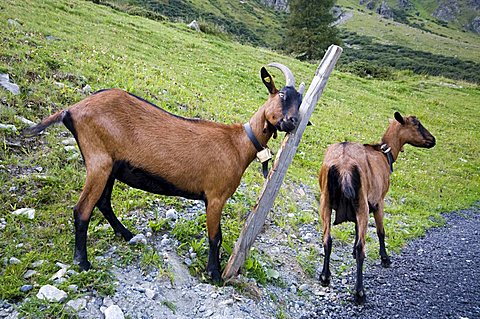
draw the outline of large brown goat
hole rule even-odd
[[[402,117],[399,112],[394,113],[395,120],[391,120],[389,126],[380,143],[374,145],[345,142],[332,145],[328,147],[319,175],[319,180],[321,192],[320,207],[320,213],[322,218],[324,251],[325,255],[323,269],[320,276],[322,286],[328,286],[330,282],[330,257],[332,246],[332,239],[330,233],[332,208],[335,212],[335,225],[346,221],[355,222],[355,241],[353,253],[357,266],[357,274],[355,290],[355,302],[362,305],[366,299],[363,284],[363,263],[365,256],[365,242],[368,224],[369,212],[373,212],[379,241],[381,262],[384,267],[389,267],[391,263],[385,248],[385,233],[383,224],[384,206],[384,198],[388,190],[390,181],[390,175],[393,170],[393,165],[404,145],[409,144],[417,147],[430,148],[436,144],[434,136],[426,130],[415,116]]]
[[[222,237],[220,223],[222,210],[226,201],[235,191],[246,168],[255,158],[259,148],[265,148],[270,138],[277,130],[289,132],[295,128],[298,121],[298,113],[304,86],[296,90],[294,76],[286,66],[276,63],[268,65],[281,69],[286,78],[286,86],[279,91],[275,86],[273,79],[265,68],[261,68],[261,78],[269,93],[268,99],[245,125],[239,124],[226,125],[198,119],[188,119],[171,114],[140,98],[119,89],[111,89],[97,92],[67,109],[57,112],[26,131],[25,135],[35,135],[54,123],[62,122],[73,134],[81,151],[86,167],[86,179],[84,188],[74,209],[75,241],[74,261],[83,271],[92,267],[87,257],[86,243],[88,224],[95,205],[101,211],[117,235],[121,235],[126,240],[130,240],[133,236],[116,217],[111,206],[111,196],[114,183],[117,179],[133,187],[154,193],[203,200],[206,206],[209,253],[207,271],[215,282],[221,280],[219,254]]]

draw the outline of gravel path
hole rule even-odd
[[[367,302],[365,306],[361,307],[354,306],[352,302],[340,302],[336,301],[327,305],[319,304],[313,314],[307,315],[302,318],[470,318],[480,318],[480,208],[478,204],[474,208],[445,215],[447,223],[446,227],[432,229],[428,231],[425,237],[410,242],[400,255],[392,257],[393,264],[391,268],[385,269],[376,264],[367,266],[365,273],[365,285],[367,293]],[[349,285],[353,284],[353,275],[349,280]]]

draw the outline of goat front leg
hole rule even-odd
[[[383,267],[387,268],[391,266],[391,261],[386,251],[385,242],[385,232],[383,223],[384,213],[384,205],[383,200],[380,204],[379,202],[378,208],[374,213],[374,217],[376,226],[377,234],[379,241],[379,251],[381,259],[381,263]]]
[[[221,282],[220,261],[220,249],[222,241],[222,235],[220,223],[221,215],[222,211],[225,201],[217,199],[213,200],[205,201],[206,205],[207,223],[207,228],[209,239],[209,252],[207,268],[207,272],[211,278],[215,282]]]
[[[357,242],[354,248],[356,251],[356,277],[355,294],[354,298],[357,305],[362,305],[365,303],[366,299],[363,282],[363,265],[365,257],[365,252],[366,236],[368,225],[368,216],[369,210],[365,200],[360,199],[359,207],[357,211],[356,236],[358,236]]]
[[[327,200],[326,201],[327,194],[322,194],[320,206],[320,210],[321,214],[323,230],[324,260],[323,268],[319,278],[321,285],[325,287],[329,286],[331,274],[330,269],[330,258],[332,247],[332,238],[330,234],[331,220],[331,216],[332,210]]]
[[[89,270],[91,265],[87,257],[87,248],[86,244],[88,227],[92,212],[94,207],[101,195],[108,179],[108,175],[111,170],[107,162],[103,165],[99,165],[96,162],[95,169],[89,170],[87,166],[87,175],[85,185],[79,200],[74,208],[75,241],[74,256],[74,264],[78,264],[81,270]]]

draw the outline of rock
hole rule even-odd
[[[192,22],[187,25],[190,28],[198,32],[201,32],[200,27],[197,21],[195,20],[192,21]]]
[[[18,258],[14,257],[11,257],[9,260],[9,264],[20,264],[21,262]]]
[[[169,209],[166,213],[166,218],[173,220],[176,220],[178,217],[178,215],[175,209],[171,208],[173,209]]]
[[[76,146],[72,145],[68,145],[64,147],[64,150],[67,152],[76,152]]]
[[[18,209],[12,212],[12,214],[17,215],[21,215],[25,216],[29,219],[34,219],[35,215],[35,209],[31,208],[20,208],[22,209]]]
[[[87,84],[88,85],[86,85],[82,88],[82,92],[85,94],[88,94],[92,92],[92,90],[91,86]]]
[[[161,241],[161,246],[168,246],[170,243],[170,239],[168,238],[163,238]]]
[[[56,37],[51,35],[47,35],[45,38],[47,39],[45,40],[52,41],[56,41],[60,40],[60,39]]]
[[[69,264],[65,264],[60,262],[56,262],[55,265],[59,266],[58,267],[67,269],[71,267],[70,266]]]
[[[63,277],[66,273],[67,272],[67,268],[62,268],[56,272],[49,280],[53,280],[52,281]]]
[[[17,129],[15,125],[9,124],[0,124],[0,130],[5,131],[11,132],[13,133],[17,132]]]
[[[301,284],[298,289],[300,290],[298,291],[304,292],[309,290],[310,288],[310,286],[308,284],[304,283],[305,284]]]
[[[14,28],[18,28],[21,27],[20,23],[17,21],[13,19],[8,19],[7,21],[7,25],[10,27]]]
[[[480,16],[476,16],[471,22],[469,28],[469,29],[478,34],[480,34]]]
[[[36,296],[37,296],[38,299],[46,300],[50,302],[60,302],[64,301],[67,297],[67,293],[51,285],[44,285],[46,286],[42,286]]]
[[[44,264],[45,262],[45,260],[40,260],[33,262],[31,265],[32,268],[37,268]]]
[[[16,119],[22,123],[28,125],[28,126],[32,126],[35,125],[35,122],[29,120],[21,116],[16,115],[15,118]]]
[[[70,286],[69,284],[68,289],[73,292],[77,292],[78,290],[78,286],[73,284],[71,285]]]
[[[23,285],[20,289],[20,291],[25,293],[33,289],[33,286],[31,285]]]
[[[381,15],[383,17],[389,19],[394,17],[393,12],[388,5],[386,1],[382,1],[381,5],[380,6],[377,10],[377,13]]]
[[[66,146],[69,145],[75,145],[76,143],[76,142],[75,138],[71,137],[72,138],[69,138],[62,140],[62,144]]]
[[[272,8],[275,10],[280,11],[289,12],[288,0],[261,0],[261,1],[263,4]]]
[[[234,301],[233,299],[229,299],[225,300],[219,303],[219,305],[231,305],[235,302]]]
[[[105,312],[105,319],[124,319],[124,315],[123,312],[119,306],[115,305],[112,305],[106,309]]]
[[[154,299],[156,296],[156,292],[154,290],[150,289],[145,289],[145,295],[150,299]]]
[[[72,309],[77,312],[86,308],[87,303],[85,299],[81,298],[79,298],[77,299],[71,300],[66,303],[66,306],[71,308]]]
[[[131,245],[141,244],[146,245],[147,243],[146,237],[142,234],[137,234],[131,239],[130,240],[128,243]]]
[[[459,3],[455,0],[445,0],[441,2],[440,3],[438,7],[432,15],[434,17],[441,21],[445,22],[449,22],[456,19],[456,15],[460,12]]]
[[[187,266],[191,266],[192,264],[192,260],[189,258],[185,258],[184,262]]]
[[[105,297],[104,299],[103,297],[102,305],[106,307],[107,308],[113,305],[114,305],[114,304],[113,300],[109,297]]]
[[[35,270],[30,270],[30,269],[26,271],[23,276],[24,279],[28,279],[30,278],[37,273]]]
[[[10,92],[15,95],[17,95],[20,93],[20,89],[18,85],[12,82],[10,82],[9,76],[8,74],[0,73],[0,87],[2,87]]]

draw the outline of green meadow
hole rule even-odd
[[[47,283],[55,270],[54,262],[72,263],[74,237],[72,211],[83,186],[85,170],[81,159],[65,149],[62,140],[71,136],[64,126],[55,126],[36,138],[23,138],[19,131],[27,126],[21,122],[20,117],[36,122],[55,111],[69,106],[88,95],[81,90],[87,85],[95,90],[117,87],[138,95],[175,114],[227,123],[246,122],[268,97],[260,78],[260,68],[272,61],[282,62],[292,70],[298,82],[310,83],[318,64],[302,62],[267,49],[252,47],[188,29],[184,24],[158,21],[131,15],[87,1],[46,0],[42,1],[23,1],[5,0],[0,5],[0,73],[7,73],[22,91],[18,96],[0,88],[0,123],[16,125],[18,131],[0,130],[0,217],[5,219],[6,227],[0,231],[0,298],[17,302],[36,294],[38,287]],[[389,251],[398,253],[408,240],[423,235],[427,228],[443,224],[442,213],[469,207],[480,199],[480,89],[478,85],[439,77],[422,76],[407,72],[398,72],[389,80],[362,78],[349,73],[334,71],[312,117],[313,126],[308,126],[284,183],[291,188],[303,183],[319,196],[317,176],[326,147],[334,142],[351,141],[370,143],[379,141],[395,111],[408,115],[416,115],[438,141],[433,149],[418,149],[407,145],[395,164],[386,206],[386,239]],[[98,211],[93,216],[89,231],[88,253],[95,270],[72,277],[64,285],[75,283],[80,287],[106,294],[113,293],[108,267],[95,261],[95,256],[101,256],[115,243],[125,254],[112,262],[162,265],[155,253],[146,253],[114,237],[112,230],[99,227],[106,222]],[[222,226],[224,231],[223,258],[225,263],[243,224],[245,216],[253,206],[263,182],[259,164],[253,161],[243,179],[245,186],[236,192],[224,211]],[[135,214],[150,209],[157,200],[180,211],[185,204],[183,200],[163,197],[132,189],[117,182],[112,199],[114,210],[130,228],[135,229]],[[193,275],[203,277],[208,245],[200,239],[205,235],[205,218],[202,214],[196,220],[177,223],[174,229],[166,230],[161,219],[151,221],[151,231],[170,231],[179,241],[196,248],[200,262],[191,266]],[[277,224],[294,232],[302,222],[312,223],[320,231],[317,211],[303,211],[293,195],[284,188],[273,207],[273,215],[285,221]],[[248,260],[246,275],[262,280],[266,278],[267,269],[257,266],[268,262],[268,256],[254,255]],[[353,240],[353,225],[343,225],[333,229],[335,238],[350,244]],[[38,260],[52,261],[39,267],[35,276],[24,280],[23,275],[31,263]],[[23,304],[22,313],[40,313],[41,304],[33,298]],[[11,214],[15,209],[33,207],[37,213],[32,220]],[[50,306],[45,313],[54,317],[63,312],[62,307]],[[277,69],[270,69],[279,87],[284,82],[283,76]],[[18,290],[25,283],[37,284],[28,295]],[[269,144],[275,153],[283,138],[283,134]],[[377,246],[370,244],[367,248],[370,257],[376,258]],[[19,258],[20,264],[8,264],[11,257]],[[311,256],[317,266],[323,259],[319,256]],[[470,59],[471,49],[462,56]],[[8,24],[8,18],[17,22]]]

